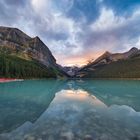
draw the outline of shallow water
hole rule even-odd
[[[122,80],[74,80],[76,81],[70,80],[65,81],[61,80],[26,80],[28,81],[13,82],[0,84],[0,140],[139,140],[140,138],[140,81]]]

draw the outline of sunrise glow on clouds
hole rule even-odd
[[[17,0],[0,0],[0,25],[7,26],[16,27],[22,30],[29,35],[33,37],[38,36],[42,39],[52,52],[56,58],[58,63],[64,65],[82,65],[86,63],[89,59],[94,59],[105,51],[118,52],[125,51],[134,46],[140,48],[140,1],[138,0],[80,0]]]

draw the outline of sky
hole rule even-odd
[[[44,43],[48,46],[57,60],[57,63],[64,65],[81,65],[85,64],[88,60],[95,59],[105,51],[116,52],[121,52],[129,50],[131,47],[135,47],[140,48],[140,0],[0,0],[0,26],[7,26],[19,28],[21,30],[32,37],[39,36]]]

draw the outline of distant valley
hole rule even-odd
[[[60,65],[56,63],[56,60],[47,46],[43,43],[39,37],[36,37],[32,38],[27,35],[23,32],[16,28],[2,27],[0,27],[0,77],[11,78],[23,78],[27,79],[34,78],[140,78],[140,50],[134,47],[129,50],[129,51],[122,53],[114,53],[106,52],[92,62],[80,68],[76,67],[63,67]]]

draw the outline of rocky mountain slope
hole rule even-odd
[[[59,77],[94,78],[140,78],[140,50],[134,47],[129,50],[128,52],[120,53],[114,53],[106,52],[95,60],[82,68],[68,67],[64,67],[64,68],[56,63],[56,60],[47,46],[43,43],[39,37],[36,37],[32,38],[27,35],[23,32],[16,28],[4,27],[0,27],[0,77],[15,78],[53,78]]]
[[[0,63],[0,76],[3,77],[3,76],[10,77],[17,77],[18,74],[18,78],[32,77],[34,78],[41,77],[46,78],[44,77],[48,77],[69,76],[61,69],[60,69],[56,62],[56,60],[46,45],[41,41],[39,37],[32,38],[27,35],[18,29],[17,28],[1,27],[0,25],[0,58],[4,61]],[[25,74],[22,73],[27,73]]]
[[[106,52],[91,63],[85,66],[77,72],[76,77],[87,78],[140,78],[140,50],[134,47],[127,52],[123,53],[114,53]]]
[[[76,75],[75,74],[79,71],[80,68],[76,66],[67,66],[63,67],[63,70],[67,73],[72,77]]]

